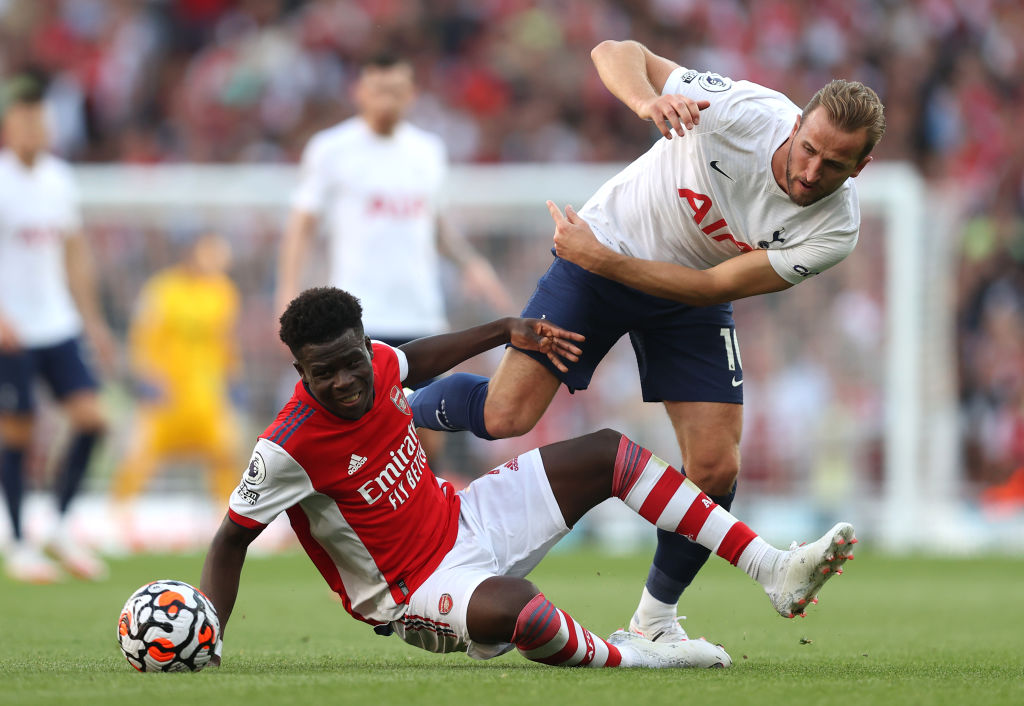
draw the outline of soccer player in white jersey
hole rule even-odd
[[[37,405],[33,387],[38,379],[45,382],[68,416],[72,437],[56,482],[57,509],[61,520],[47,541],[47,548],[69,572],[81,578],[96,579],[105,574],[105,566],[69,534],[65,516],[84,476],[92,450],[107,426],[98,399],[96,378],[82,355],[83,328],[103,361],[113,363],[114,342],[100,312],[89,253],[82,233],[75,186],[68,165],[46,152],[47,144],[42,79],[25,73],[8,81],[3,88],[3,149],[0,153],[0,477],[14,536],[5,558],[5,570],[14,579],[43,583],[59,580],[61,569],[25,539],[21,513],[24,488],[26,452],[32,440]]]
[[[443,255],[461,270],[463,285],[503,313],[513,309],[512,301],[490,264],[459,234],[444,215],[442,193],[448,170],[447,150],[440,137],[405,120],[415,98],[413,66],[388,53],[371,57],[363,66],[352,94],[359,113],[311,137],[302,157],[300,182],[294,195],[292,211],[283,240],[279,262],[275,310],[280,312],[300,290],[301,272],[311,250],[313,237],[321,221],[326,221],[328,236],[328,283],[352,292],[362,300],[367,331],[374,338],[395,345],[447,330],[441,267]],[[423,439],[432,453],[440,452],[443,436],[426,432]]]
[[[516,436],[534,427],[561,383],[573,390],[587,388],[592,372],[614,342],[628,332],[637,357],[644,401],[662,401],[676,432],[686,473],[726,509],[732,504],[739,470],[743,373],[731,304],[734,299],[783,290],[838,263],[854,248],[861,215],[852,179],[871,161],[870,152],[885,130],[883,108],[873,90],[857,82],[833,81],[820,90],[802,111],[784,95],[761,86],[679,66],[633,41],[603,41],[591,54],[603,83],[641,118],[653,120],[665,138],[599,189],[578,213],[548,204],[556,226],[554,241],[556,258],[523,311],[523,316],[542,317],[587,337],[584,354],[566,375],[532,353],[509,349],[492,379],[462,374],[436,382],[410,397],[417,424],[437,429],[467,429],[484,438]],[[706,550],[674,534],[659,531],[658,548],[631,629],[654,640],[681,640],[687,636],[676,619],[678,599],[708,557]]]
[[[467,651],[472,658],[487,659],[516,648],[528,659],[550,665],[604,667],[727,667],[732,663],[725,650],[702,639],[657,643],[622,629],[603,641],[553,605],[525,576],[589,509],[613,496],[661,528],[686,535],[744,571],[764,587],[776,611],[787,617],[802,612],[826,580],[841,571],[855,541],[851,525],[841,522],[815,543],[785,552],[774,548],[705,495],[681,473],[620,434],[609,429],[529,451],[493,469],[460,492],[432,473],[412,420],[403,385],[430,377],[503,342],[537,352],[561,371],[579,359],[578,336],[538,319],[508,318],[458,332],[419,339],[396,349],[364,335],[358,299],[334,287],[308,290],[291,302],[280,319],[280,337],[292,352],[300,378],[291,399],[262,434],[205,561],[200,587],[215,605],[223,632],[232,611],[248,546],[279,513],[286,512],[302,546],[349,613],[382,634],[395,633],[410,644],[435,652]]]

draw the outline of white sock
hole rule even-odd
[[[638,621],[641,627],[647,627],[661,623],[674,621],[677,616],[677,604],[670,604],[662,602],[651,595],[645,585],[636,613]]]
[[[737,566],[747,573],[753,579],[764,586],[773,578],[778,561],[783,556],[785,552],[774,547],[758,536],[753,539],[744,549],[737,562]]]

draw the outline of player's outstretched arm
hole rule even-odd
[[[564,213],[552,202],[548,200],[547,204],[555,225],[554,242],[557,255],[589,271],[652,295],[695,306],[709,306],[760,294],[784,290],[792,285],[778,274],[769,262],[767,252],[759,249],[744,253],[706,270],[699,270],[674,263],[646,260],[617,253],[600,243],[587,223],[568,205]]]
[[[582,352],[574,343],[584,341],[583,335],[562,329],[545,320],[508,317],[460,331],[422,338],[399,346],[407,357],[409,368],[405,383],[414,384],[441,374],[470,358],[497,346],[510,343],[518,348],[542,352],[561,370],[567,370],[567,362],[576,362]]]
[[[600,77],[607,89],[642,119],[651,120],[666,139],[671,139],[673,130],[681,136],[700,121],[700,111],[710,106],[709,100],[695,101],[683,95],[673,94],[661,95],[669,75],[680,65],[654,53],[638,42],[630,40],[624,41],[604,40],[591,51],[591,56]]]
[[[210,600],[216,609],[220,624],[222,638],[236,599],[241,572],[249,545],[261,533],[262,529],[250,529],[237,524],[227,514],[212,541],[205,560],[201,576],[200,589]],[[214,666],[218,666],[221,660],[218,645],[218,651],[210,662]]]

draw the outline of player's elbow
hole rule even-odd
[[[601,56],[605,54],[619,43],[615,40],[603,40],[591,50],[590,54],[592,61],[596,64],[599,60]]]
[[[621,41],[608,39],[602,41],[591,50],[591,59],[596,64],[603,58],[623,47],[630,45],[635,45],[640,48],[639,43],[633,40],[627,40]]]

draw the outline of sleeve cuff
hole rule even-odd
[[[246,517],[235,512],[233,509],[229,508],[228,513],[229,518],[238,525],[251,529],[264,529],[267,525],[256,520]]]

